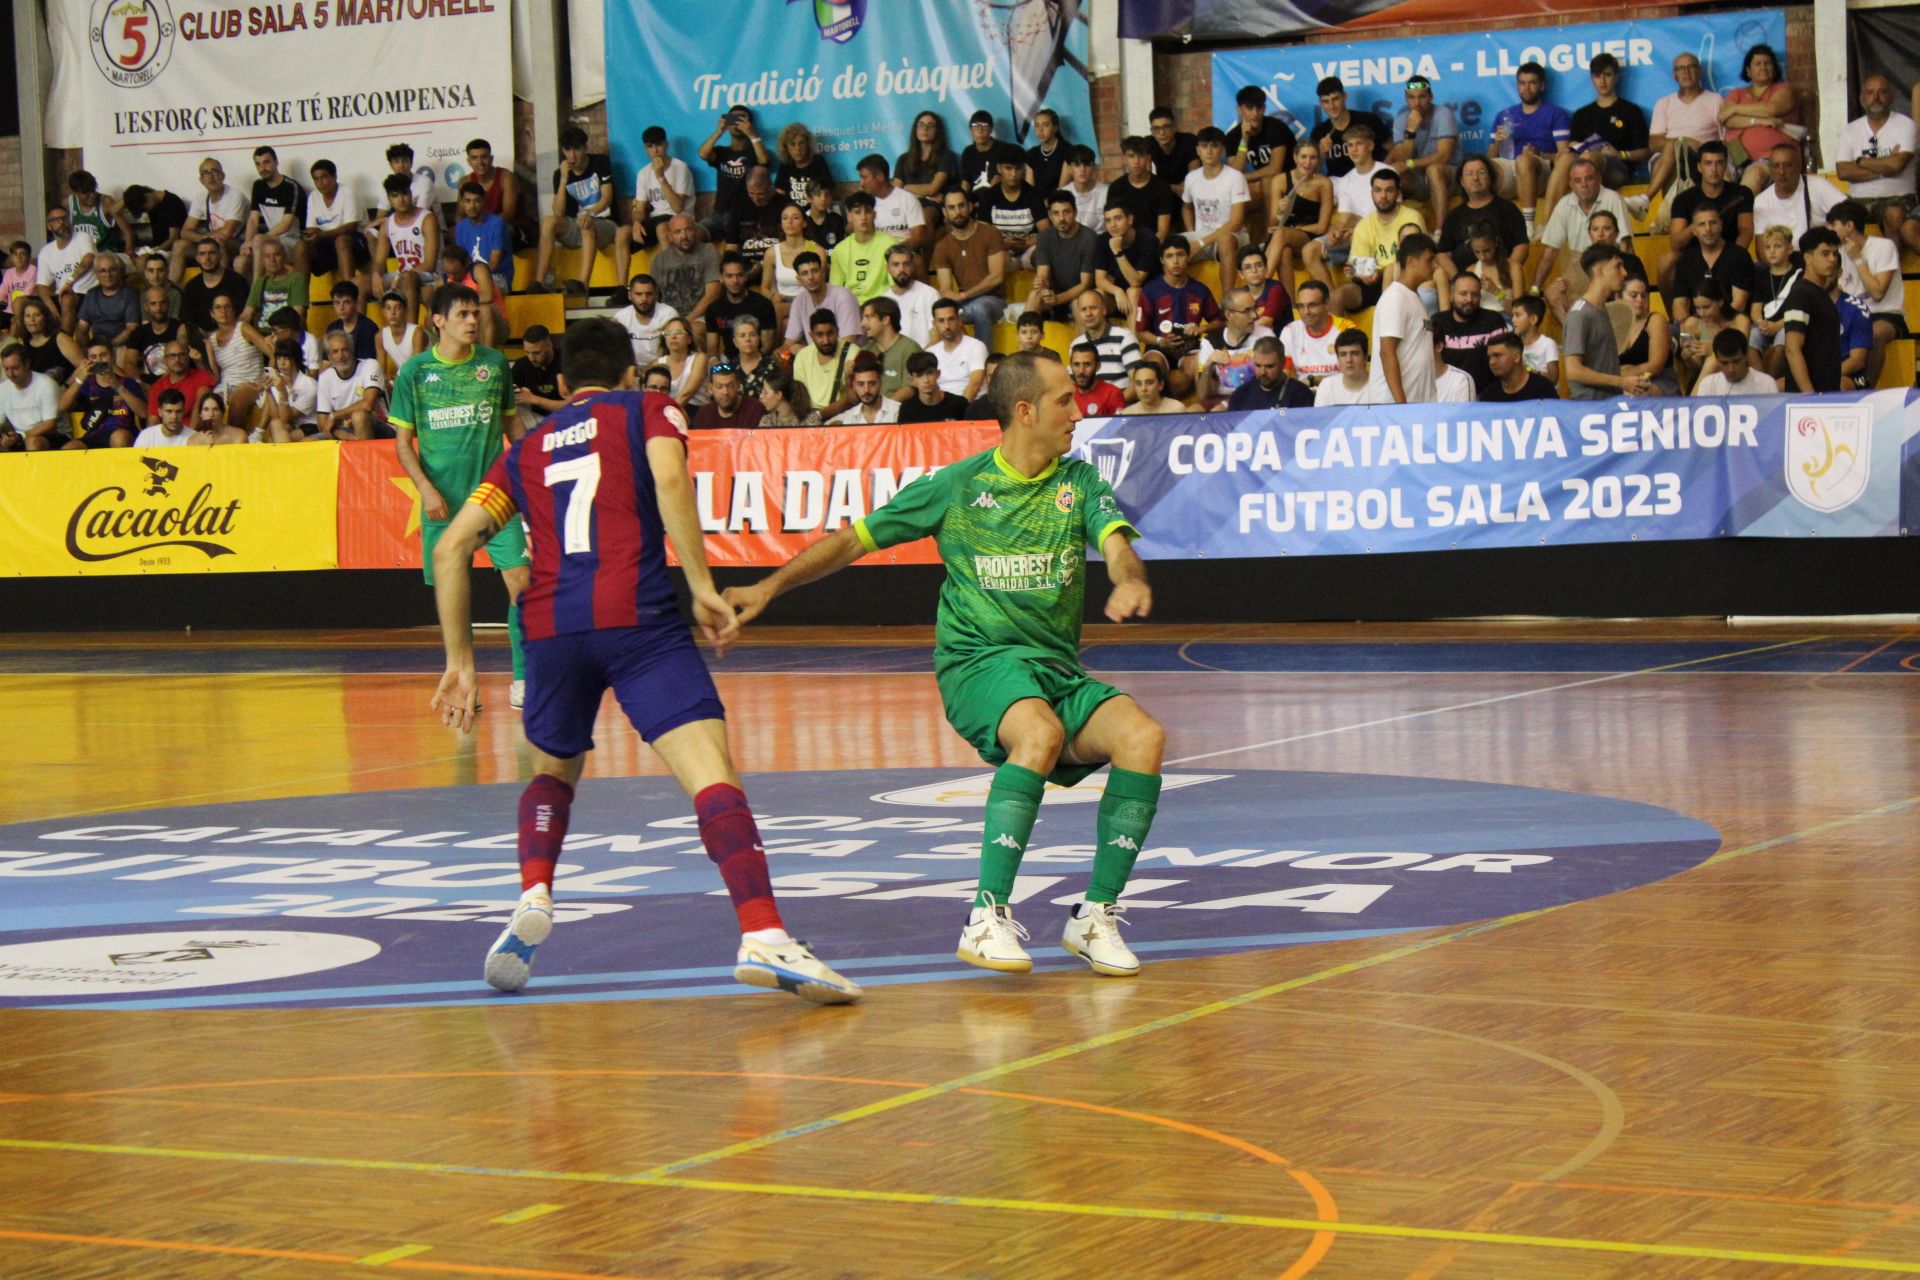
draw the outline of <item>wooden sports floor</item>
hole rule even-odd
[[[873,985],[858,1008],[815,1008],[779,994],[570,999],[486,998],[478,962],[497,925],[450,928],[472,988],[440,1002],[381,1007],[0,1008],[0,1277],[427,1277],[1427,1277],[1550,1280],[1920,1274],[1920,628],[1625,623],[1089,629],[1086,662],[1168,723],[1170,769],[1357,775],[1511,785],[1653,805],[1718,829],[1719,852],[1677,875],[1540,909],[1295,945],[1219,944],[1114,981],[1057,962],[1058,910],[1039,897],[1021,908],[1043,965],[1024,979],[972,973],[949,961],[962,906],[919,942],[924,977]],[[0,647],[0,734],[12,756],[0,823],[136,820],[141,809],[513,782],[526,765],[494,645],[481,730],[462,742],[426,715],[438,654],[426,632],[375,635],[14,637]],[[979,762],[943,725],[922,632],[767,632],[717,667],[750,797],[791,771],[941,770],[976,776]],[[607,705],[589,778],[658,776]],[[42,881],[0,878],[0,922],[59,930]],[[1148,944],[1178,913],[1139,909],[1127,936]],[[1198,786],[1164,796],[1161,821],[1210,802]],[[566,971],[563,923],[529,989]],[[625,918],[638,938],[655,925],[641,896]],[[594,829],[584,791],[574,827]]]

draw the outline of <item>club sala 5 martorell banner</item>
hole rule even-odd
[[[432,172],[440,199],[450,200],[465,170],[465,142],[486,136],[502,156],[512,152],[511,31],[509,0],[296,0],[243,4],[204,0],[58,0],[45,6],[54,64],[49,136],[82,146],[86,165],[116,190],[130,182],[171,189],[188,199],[202,193],[193,176],[201,157],[220,159],[230,183],[246,190],[253,183],[252,152],[261,144],[275,147],[283,170],[307,186],[313,161],[332,159],[343,179],[358,175],[366,188],[349,191],[358,206],[382,203],[376,184],[387,174],[386,147],[403,141],[413,147],[416,169]]]

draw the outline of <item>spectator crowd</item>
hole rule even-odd
[[[393,373],[434,340],[422,305],[439,282],[467,283],[482,298],[487,344],[521,350],[512,372],[521,409],[534,419],[561,404],[556,335],[537,323],[512,334],[512,294],[589,294],[604,254],[626,303],[617,310],[645,382],[680,399],[696,428],[940,422],[978,418],[1001,324],[1019,347],[1062,353],[1088,416],[1361,404],[1827,392],[1876,384],[1907,325],[1901,253],[1920,250],[1914,159],[1920,140],[1889,76],[1865,75],[1829,177],[1812,171],[1798,98],[1771,47],[1747,50],[1739,89],[1708,91],[1694,53],[1673,59],[1673,91],[1648,107],[1620,97],[1620,64],[1602,52],[1587,67],[1593,100],[1570,114],[1548,100],[1549,71],[1531,61],[1516,71],[1513,103],[1493,117],[1487,153],[1465,153],[1460,122],[1425,79],[1411,79],[1391,121],[1353,108],[1338,78],[1319,82],[1317,122],[1304,138],[1270,114],[1263,89],[1240,90],[1232,129],[1181,130],[1174,111],[1154,108],[1148,134],[1123,139],[1114,176],[1045,109],[1025,146],[998,138],[992,113],[975,111],[961,140],[937,112],[921,112],[899,157],[871,154],[837,175],[802,121],[766,131],[747,106],[729,109],[689,157],[675,155],[665,128],[648,127],[630,199],[617,193],[612,162],[569,127],[543,200],[476,138],[450,205],[404,143],[389,149],[387,173],[343,175],[325,158],[295,177],[262,145],[246,191],[211,157],[200,162],[191,194],[133,184],[114,197],[82,170],[46,218],[46,244],[12,243],[0,285],[0,451],[383,437]],[[696,194],[695,163],[713,173],[712,199]],[[1635,249],[1634,234],[1665,237],[1665,248]]]

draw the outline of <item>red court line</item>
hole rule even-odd
[[[476,115],[428,120],[392,122],[379,125],[343,126],[285,133],[228,137],[212,140],[221,143],[240,143],[278,140],[307,139],[360,132],[401,131],[431,125],[478,121],[480,117]],[[179,146],[181,142],[168,141],[164,142],[131,142],[111,145],[111,149]],[[154,151],[153,154],[177,154],[181,152]]]
[[[1916,631],[1911,629],[1896,636],[1870,651],[1839,668],[1831,674],[1842,674],[1850,671],[1895,645],[1915,635]]]

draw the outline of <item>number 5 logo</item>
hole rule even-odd
[[[157,79],[168,63],[176,31],[168,0],[94,0],[90,16],[89,41],[96,65],[115,87],[133,89],[145,87]]]

